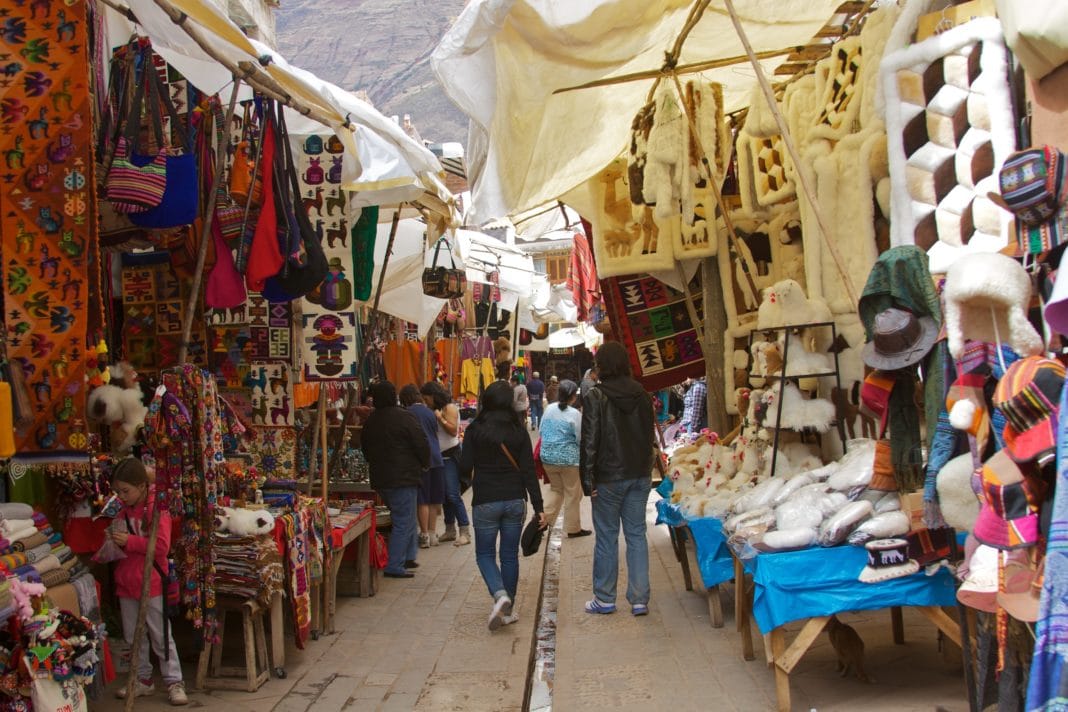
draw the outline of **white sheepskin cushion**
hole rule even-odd
[[[979,502],[971,487],[972,471],[972,461],[970,452],[948,461],[937,475],[936,484],[941,512],[947,524],[960,531],[971,531],[979,513]]]

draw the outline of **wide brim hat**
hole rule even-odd
[[[985,545],[978,545],[966,560],[967,572],[957,592],[957,598],[960,603],[977,610],[992,613],[996,612],[997,606],[998,578],[998,550]]]
[[[1038,563],[1030,562],[1026,564],[1016,563],[1006,564],[1003,576],[1005,589],[997,594],[997,604],[1014,618],[1021,621],[1034,623],[1039,619],[1041,593],[1044,579],[1044,559]]]
[[[1004,450],[1000,450],[985,462],[981,471],[982,504],[972,532],[978,542],[1000,549],[1015,549],[1028,547],[1037,543],[1040,533],[1038,505],[1032,488],[1017,464]]]
[[[865,344],[862,350],[862,358],[867,365],[880,370],[894,370],[904,368],[920,362],[928,353],[938,337],[938,327],[934,319],[928,316],[918,317],[911,312],[903,309],[889,308],[875,316],[872,327],[872,340]]]
[[[908,558],[908,541],[901,538],[870,540],[865,545],[868,557],[868,563],[861,572],[858,578],[862,583],[876,583],[903,577],[917,573],[920,569],[918,562],[913,559]]]
[[[1005,446],[1011,457],[1018,462],[1037,461],[1042,464],[1053,458],[1056,450],[1060,400],[1065,378],[1065,366],[1058,361],[1037,356],[1032,356],[1013,363],[999,381],[993,397],[994,406],[1005,416],[1007,423],[1003,431]]]

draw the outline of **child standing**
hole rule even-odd
[[[109,537],[124,550],[126,557],[117,562],[115,573],[116,592],[119,598],[125,641],[132,646],[139,607],[150,524],[153,508],[150,498],[149,478],[143,463],[133,456],[119,462],[112,472],[112,489],[125,506],[116,519],[126,524],[127,532],[109,528]],[[169,625],[163,609],[164,583],[159,571],[167,572],[167,556],[170,546],[171,521],[167,512],[162,512],[154,554],[156,563],[151,574],[149,609],[146,616],[147,638],[142,640],[138,660],[130,663],[138,665],[138,680],[134,689],[135,698],[155,693],[148,641],[159,659],[163,680],[167,687],[170,704],[179,706],[188,704],[180,663],[173,636],[165,635],[165,626]],[[123,687],[116,692],[120,699],[125,697],[127,688]]]

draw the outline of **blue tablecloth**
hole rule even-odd
[[[733,561],[720,520],[711,518],[691,518],[684,515],[677,506],[670,503],[666,498],[657,502],[657,523],[675,527],[687,525],[693,536],[695,545],[696,557],[704,586],[708,588],[730,580],[734,577]],[[669,487],[666,495],[670,495]]]
[[[761,554],[744,562],[746,572],[753,576],[754,584],[753,616],[763,634],[792,621],[849,611],[880,609],[895,606],[956,606],[955,581],[944,568],[929,578],[923,571],[911,576],[873,584],[861,583],[858,578],[867,561],[865,548],[846,545],[772,554]],[[702,580],[707,588],[734,578],[733,561],[720,520],[711,518],[692,518],[684,516],[678,506],[665,499],[657,502],[657,522],[675,526],[687,525],[693,536]],[[657,491],[666,498],[670,498],[671,482],[666,479]]]
[[[818,548],[772,554],[760,554],[751,561],[754,584],[753,617],[764,634],[788,622],[849,611],[881,609],[896,606],[954,606],[956,602],[954,579],[944,567],[933,576],[926,576],[922,570],[915,575],[872,584],[861,583],[857,578],[868,561],[864,547],[846,546]]]

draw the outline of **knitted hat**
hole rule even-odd
[[[1000,549],[1017,549],[1034,545],[1039,539],[1039,525],[1038,502],[1033,489],[1018,466],[1008,455],[1005,450],[1000,450],[987,460],[981,470],[983,502],[973,530],[974,537],[982,543]]]
[[[1013,153],[1005,161],[999,175],[1000,196],[996,196],[993,201],[1015,214],[1018,245],[1021,253],[1039,254],[1053,249],[1068,239],[1068,202],[1066,194],[1068,187],[1068,163],[1064,154],[1052,146],[1045,145]]]
[[[1065,367],[1058,361],[1036,356],[1032,356],[1013,363],[998,383],[993,399],[994,406],[1005,415],[1007,422],[1003,432],[1006,450],[1018,462],[1027,462],[1033,460],[1044,463],[1053,458],[1056,449],[1060,398],[1065,379]]]
[[[1043,340],[1028,320],[1026,312],[1031,298],[1031,281],[1021,264],[1010,257],[996,253],[972,253],[960,257],[947,271],[944,294],[945,302],[945,325],[949,349],[954,358],[961,358],[966,339],[990,343],[1004,342],[1022,356],[1034,355],[1042,352]]]

